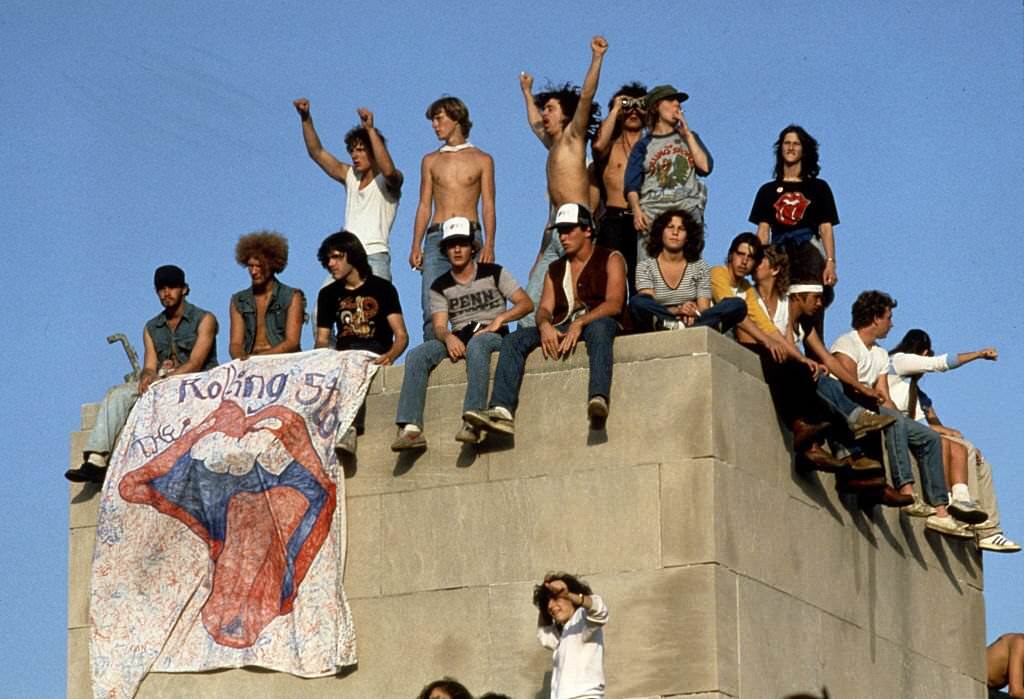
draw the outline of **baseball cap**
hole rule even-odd
[[[163,265],[156,269],[154,275],[154,285],[156,289],[167,287],[180,288],[187,286],[184,272],[181,268],[174,265]]]
[[[567,203],[558,208],[552,228],[569,228],[577,226],[589,228],[593,228],[593,223],[591,213],[586,207],[581,204],[575,203]]]
[[[645,104],[648,109],[652,107],[656,102],[666,99],[674,99],[684,103],[688,98],[688,94],[677,90],[675,87],[669,84],[659,85],[648,92],[645,98]]]

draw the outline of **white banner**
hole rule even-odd
[[[208,372],[169,378],[153,384],[135,405],[112,456],[101,500],[91,581],[91,651],[94,697],[108,699],[133,697],[147,672],[190,672],[251,665],[307,677],[327,676],[357,661],[354,633],[342,582],[345,558],[344,480],[333,451],[335,432],[350,425],[364,398],[376,367],[371,353],[324,350],[256,358],[224,364]]]

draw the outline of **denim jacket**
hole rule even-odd
[[[153,342],[156,349],[158,364],[170,358],[178,365],[185,363],[189,358],[198,336],[199,324],[208,312],[185,301],[183,315],[176,329],[172,330],[168,324],[165,314],[161,313],[147,322],[145,328]],[[201,371],[205,371],[218,366],[216,346],[215,339]]]
[[[285,340],[287,318],[287,314],[296,289],[288,286],[275,279],[274,287],[265,314],[264,322],[267,341],[272,345],[276,345]],[[244,338],[244,350],[246,354],[251,353],[254,345],[257,320],[257,312],[254,294],[251,287],[234,294],[231,299],[232,306],[243,316],[245,333]]]

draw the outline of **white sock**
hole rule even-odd
[[[420,427],[412,423],[408,423],[403,426],[402,431],[403,434],[410,434],[414,435],[419,433],[422,431]]]
[[[95,452],[91,452],[87,454],[85,461],[99,467],[106,467],[108,462],[107,455]]]
[[[495,406],[493,409],[497,414],[504,418],[510,420],[514,418],[508,409],[502,406]]]
[[[965,483],[955,483],[952,487],[952,500],[968,501],[971,500],[971,496],[968,487]]]

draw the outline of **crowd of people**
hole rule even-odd
[[[424,113],[442,146],[423,156],[408,263],[421,272],[422,342],[407,354],[392,451],[426,450],[424,410],[429,373],[445,359],[466,365],[467,385],[456,441],[477,445],[493,434],[513,434],[526,359],[537,347],[548,360],[566,357],[585,341],[590,364],[586,414],[593,429],[603,429],[609,414],[615,337],[625,334],[707,327],[728,335],[758,356],[780,420],[790,430],[797,468],[834,473],[838,491],[857,496],[862,506],[895,506],[945,536],[974,540],[983,551],[1019,552],[1000,527],[990,464],[960,432],[943,424],[919,383],[924,374],[997,358],[996,349],[936,355],[926,332],[912,329],[889,353],[879,344],[891,330],[896,301],[882,291],[864,291],[851,306],[851,329],[828,344],[823,321],[839,278],[835,230],[840,222],[832,189],[820,175],[818,142],[795,123],[783,128],[776,141],[774,178],[757,189],[748,219],[756,230],[735,235],[720,266],[705,261],[704,215],[714,158],[688,122],[683,107],[689,96],[671,85],[625,84],[612,95],[603,122],[595,99],[608,43],[594,36],[589,64],[580,88],[566,82],[535,93],[531,74],[519,76],[529,127],[547,150],[548,219],[525,288],[496,260],[493,158],[468,140],[472,126],[468,106],[452,95],[435,100]],[[373,351],[377,365],[393,364],[410,345],[403,306],[391,279],[391,232],[405,182],[369,109],[358,108],[359,124],[343,137],[350,162],[342,161],[322,146],[307,98],[294,100],[308,156],[346,191],[345,226],[325,239],[315,254],[329,275],[309,310],[304,293],[277,279],[288,263],[288,241],[276,232],[262,231],[240,237],[235,260],[248,270],[251,284],[231,297],[229,355],[234,358],[299,351],[308,309],[315,329],[314,347]],[[114,387],[104,399],[81,465],[65,473],[71,481],[102,482],[118,431],[139,396],[158,378],[208,369],[217,364],[215,315],[189,303],[184,271],[168,264],[157,269],[153,281],[162,309],[144,328],[145,359],[139,382]],[[556,632],[540,637],[558,661],[571,631],[598,637],[607,614],[602,602],[570,576],[541,585],[541,616]],[[336,438],[339,451],[355,455],[359,436],[367,428],[363,409],[352,426]],[[430,685],[420,697],[458,699],[461,690]],[[585,694],[554,691],[552,697],[602,696],[596,683]],[[499,354],[490,396],[490,359]],[[573,609],[556,608],[568,598]]]

